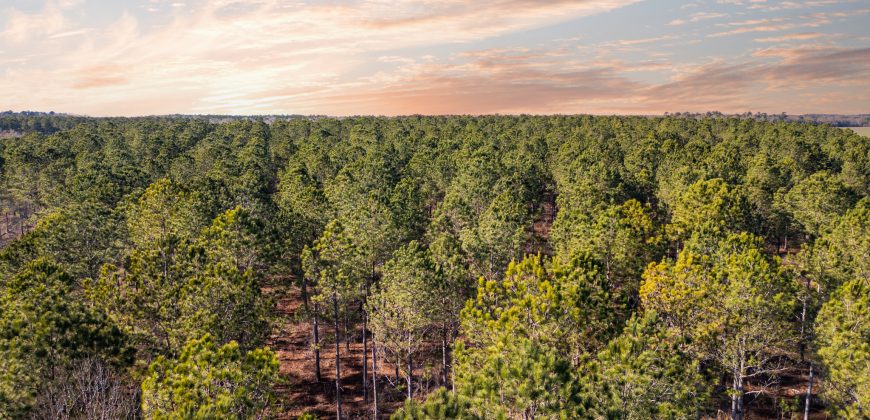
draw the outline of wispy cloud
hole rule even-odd
[[[726,13],[716,12],[699,12],[693,14],[686,19],[674,19],[668,23],[669,26],[673,26],[682,25],[688,23],[694,23],[706,20],[724,18],[730,16]]]
[[[844,9],[821,3],[798,8],[781,1],[699,2],[669,8],[644,2],[609,0],[485,0],[474,2],[455,0],[356,0],[341,2],[262,0],[140,0],[117,5],[112,13],[88,0],[52,0],[24,11],[12,7],[0,8],[0,85],[2,109],[46,109],[103,115],[156,114],[180,112],[361,114],[555,112],[658,112],[683,109],[733,109],[758,104],[773,107],[803,103],[788,97],[830,87],[828,96],[841,98],[842,110],[867,110],[870,100],[842,87],[867,79],[867,55],[854,44],[870,34],[868,29],[830,28],[831,24],[852,19],[863,9]],[[744,44],[728,55],[706,46],[739,40]],[[795,91],[785,93],[781,85],[792,82]],[[809,42],[825,42],[824,49],[809,46]],[[753,37],[731,36],[740,34],[760,34]],[[619,21],[634,17],[635,23]]]
[[[768,43],[774,43],[794,41],[801,41],[814,39],[821,38],[825,37],[829,35],[818,32],[805,32],[801,33],[795,33],[779,36],[762,38],[758,38],[754,39],[755,42]]]

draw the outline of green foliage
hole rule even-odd
[[[190,339],[209,333],[221,342],[236,340],[248,348],[256,346],[263,338],[267,330],[268,303],[261,296],[256,269],[261,269],[262,241],[258,240],[258,227],[245,211],[236,208],[219,216],[199,237],[185,238],[176,234],[177,229],[168,227],[185,222],[180,219],[163,219],[162,215],[172,215],[177,208],[172,197],[166,196],[158,202],[141,201],[134,214],[139,215],[146,213],[159,219],[168,228],[153,230],[151,225],[141,225],[147,233],[139,238],[144,241],[131,251],[121,266],[105,265],[98,279],[84,282],[88,298],[107,313],[135,340],[138,347],[148,353],[175,352]],[[162,183],[153,188],[163,196],[168,184]],[[137,225],[145,221],[135,218]]]
[[[866,279],[856,279],[845,283],[832,294],[819,313],[817,329],[819,340],[818,353],[830,375],[831,383],[825,388],[824,397],[832,404],[832,410],[837,417],[846,418],[865,418],[870,415],[870,282]]]
[[[622,296],[612,294],[605,277],[596,266],[583,259],[576,259],[565,266],[555,260],[548,269],[541,257],[530,256],[519,263],[511,263],[502,281],[480,279],[476,297],[468,301],[461,317],[463,331],[468,340],[476,346],[488,346],[496,344],[504,337],[525,337],[536,343],[541,343],[558,350],[560,355],[575,364],[584,352],[597,350],[621,329],[621,323],[627,317],[625,300]]]
[[[751,334],[760,347],[780,338],[771,331],[782,333],[788,331],[783,326],[795,304],[793,285],[785,275],[777,260],[764,254],[760,239],[744,233],[731,235],[719,242],[714,253],[707,255],[688,249],[681,252],[675,262],[667,261],[650,264],[645,273],[641,289],[641,298],[645,309],[657,311],[669,325],[692,337],[699,345],[705,341],[715,342],[734,334],[731,339],[743,334]]]
[[[128,363],[132,355],[126,345],[125,339],[117,327],[102,314],[85,305],[72,291],[73,279],[57,265],[45,259],[38,259],[26,265],[0,289],[0,371],[0,417],[14,417],[22,415],[30,409],[36,397],[54,376],[56,370],[75,364],[77,360],[91,356],[97,356],[116,363]]]
[[[678,240],[686,240],[693,237],[698,238],[721,238],[730,232],[745,231],[751,231],[754,227],[750,204],[739,188],[729,186],[724,180],[718,179],[700,180],[690,185],[686,192],[682,194],[673,206],[671,224],[667,226],[669,232]]]
[[[278,379],[279,362],[276,355],[267,348],[243,352],[234,340],[220,347],[211,336],[207,334],[201,338],[191,340],[185,344],[176,360],[160,356],[152,363],[142,383],[142,411],[145,418],[154,419],[193,418],[248,418],[261,417],[267,413],[274,401],[273,388]]]
[[[594,371],[592,385],[595,391],[591,394],[595,401],[595,409],[602,417],[626,419],[671,418],[695,418],[703,407],[709,395],[709,389],[699,371],[699,362],[685,351],[682,339],[668,332],[665,326],[654,312],[648,312],[642,317],[629,320],[622,334],[610,341],[600,353],[590,370]]]
[[[473,378],[481,371],[507,379],[509,399],[494,401],[493,389],[507,389],[475,378],[457,396],[434,395],[431,413],[449,413],[464,407],[483,417],[518,416],[540,407],[551,416],[694,417],[706,388],[697,386],[696,365],[757,386],[793,363],[793,330],[814,352],[813,318],[833,289],[868,277],[868,138],[835,127],[712,115],[662,117],[502,116],[302,118],[160,117],[121,119],[35,116],[9,122],[30,135],[0,141],[0,286],[4,290],[33,259],[49,258],[69,273],[62,300],[123,331],[139,351],[140,367],[160,356],[177,357],[186,342],[209,333],[218,345],[235,339],[242,351],[257,347],[266,336],[269,304],[259,290],[264,283],[296,276],[324,319],[347,320],[349,332],[367,307],[381,349],[406,353],[430,372],[443,362],[428,350],[459,335],[468,363],[453,366],[457,377]],[[46,383],[30,358],[11,346],[1,372],[5,395],[27,388],[30,404],[69,389],[61,384],[76,372],[66,361],[110,357],[86,345],[55,351],[57,379]],[[806,312],[795,310],[792,280],[768,254],[788,243],[787,265],[799,281]],[[818,385],[859,383],[847,369],[829,368]],[[567,362],[569,374],[523,378],[518,373],[561,368]],[[121,367],[110,368],[126,385],[133,376]],[[522,258],[526,252],[555,253],[554,258]],[[558,397],[566,388],[578,393],[576,401]],[[823,328],[829,338],[835,324],[828,314]],[[726,395],[738,397],[747,384],[737,384]],[[8,302],[31,299],[15,293]],[[500,360],[516,368],[501,372]],[[854,407],[843,399],[836,407]],[[659,321],[645,318],[658,311]]]
[[[302,261],[306,276],[318,285],[319,295],[315,297],[320,300],[329,299],[333,297],[350,300],[359,295],[361,282],[370,274],[370,267],[342,222],[333,219],[326,227],[322,235],[315,243],[313,248],[306,248],[303,254]]]
[[[866,235],[870,228],[870,199],[864,198],[842,216],[835,220],[830,230],[813,243],[811,250],[811,262],[816,267],[817,281],[827,286],[831,290],[835,289],[838,285],[851,279],[870,279],[870,235]]]
[[[42,216],[33,229],[17,241],[0,251],[0,267],[10,275],[31,260],[41,256],[49,258],[63,265],[68,273],[76,278],[98,275],[101,265],[116,258],[122,249],[120,241],[124,236],[125,230],[123,220],[116,211],[99,203],[91,202],[82,202],[59,208]]]
[[[660,313],[669,327],[690,340],[692,350],[699,358],[713,362],[731,375],[733,379],[731,396],[735,401],[735,406],[741,406],[745,379],[750,375],[772,374],[779,370],[779,354],[794,345],[796,339],[788,321],[796,306],[794,285],[784,273],[777,260],[764,254],[761,241],[748,233],[730,235],[718,243],[714,252],[706,255],[689,248],[683,250],[675,262],[666,261],[651,264],[645,273],[640,292],[643,308]]]
[[[422,343],[422,340],[433,323],[439,302],[436,287],[442,274],[437,269],[429,253],[418,242],[412,242],[406,246],[397,250],[392,259],[385,264],[382,279],[369,298],[367,306],[370,322],[370,327],[377,340],[398,355],[404,358],[410,357]]]
[[[211,258],[231,264],[243,272],[249,270],[261,275],[265,271],[274,250],[269,249],[271,244],[267,237],[263,223],[252,215],[250,211],[238,206],[217,216],[209,227],[205,228],[199,240],[201,247],[207,250]]]
[[[285,216],[294,225],[303,245],[314,241],[331,218],[332,211],[322,189],[322,186],[309,176],[305,168],[304,162],[294,160],[289,162],[287,166],[281,174],[278,189],[274,196],[274,200]]]
[[[456,350],[457,375],[456,380],[457,392],[468,398],[471,403],[470,412],[481,418],[505,417],[510,418],[573,418],[585,416],[585,406],[578,382],[570,363],[555,351],[525,337],[507,337],[485,348],[473,349],[459,345]]]
[[[506,191],[496,196],[479,218],[476,228],[462,230],[459,235],[463,249],[472,259],[472,267],[476,272],[488,277],[494,276],[509,262],[520,258],[521,248],[524,243],[527,219],[527,212],[522,202],[517,200],[513,193]]]
[[[149,186],[134,205],[129,209],[127,222],[130,239],[137,247],[148,247],[156,243],[165,248],[171,247],[174,241],[194,237],[205,225],[202,215],[197,208],[197,198],[167,179],[160,179]],[[164,253],[170,252],[164,249]]]
[[[425,401],[421,403],[412,399],[406,400],[405,404],[389,417],[392,420],[447,420],[451,419],[466,420],[471,420],[485,418],[474,414],[473,414],[470,404],[462,394],[454,394],[442,387],[430,394]]]
[[[97,281],[86,283],[86,292],[95,305],[104,309],[130,336],[135,338],[140,349],[159,352],[178,350],[185,341],[208,332],[222,341],[237,340],[247,346],[257,345],[267,330],[268,307],[261,296],[258,284],[250,271],[240,272],[235,266],[221,262],[208,262],[200,253],[191,261],[180,255],[171,262],[166,271],[154,254],[138,252],[131,255],[129,266],[125,268],[105,267],[102,275]]]
[[[660,228],[654,224],[649,208],[642,206],[637,200],[630,200],[619,206],[610,206],[593,218],[589,218],[578,212],[561,211],[553,227],[552,240],[558,256],[567,260],[580,256],[588,256],[601,263],[606,276],[615,286],[625,289],[624,293],[631,295],[636,294],[639,278],[647,262],[658,259],[662,251],[663,239]]]
[[[782,199],[783,205],[798,223],[802,225],[805,231],[813,235],[818,236],[826,232],[830,224],[852,207],[856,200],[855,194],[837,177],[825,171],[820,171],[803,180],[792,188]]]

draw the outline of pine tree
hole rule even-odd
[[[645,273],[641,291],[642,304],[645,309],[657,311],[670,326],[691,339],[694,350],[699,357],[714,362],[732,376],[732,417],[740,419],[744,413],[743,399],[747,379],[764,375],[773,375],[782,369],[778,352],[794,344],[794,337],[788,323],[795,307],[794,285],[784,274],[779,261],[764,254],[761,240],[749,234],[731,234],[717,244],[714,253],[707,255],[696,253],[698,247],[688,244],[674,263],[667,261],[650,265]]]
[[[273,388],[278,379],[279,362],[276,355],[267,348],[243,352],[234,340],[220,347],[211,336],[207,334],[185,344],[177,359],[171,359],[160,355],[149,367],[142,384],[142,414],[149,419],[192,418],[261,418],[269,413],[270,407],[274,402]]]
[[[628,419],[665,418],[696,418],[709,395],[709,388],[699,371],[699,362],[685,351],[684,339],[668,331],[655,312],[648,312],[642,317],[634,317],[628,321],[622,334],[614,339],[599,353],[584,377],[595,392],[589,393],[595,401],[594,408],[602,417]]]
[[[72,291],[73,279],[59,266],[45,259],[38,259],[28,264],[0,288],[0,417],[16,417],[26,415],[38,394],[66,367],[73,365],[79,360],[90,356],[99,357],[109,362],[124,364],[130,363],[132,355],[120,330],[101,313],[90,308]]]
[[[457,370],[456,388],[458,394],[468,399],[471,405],[470,412],[482,418],[497,418],[501,417],[530,419],[535,417],[554,418],[576,418],[586,416],[584,402],[580,386],[570,363],[554,350],[529,339],[506,335],[497,342],[484,348],[466,348],[461,344],[456,348]]]
[[[870,282],[866,279],[857,279],[845,283],[832,294],[819,313],[817,324],[818,344],[818,353],[828,373],[830,384],[825,387],[825,398],[832,403],[832,411],[836,416],[844,418],[865,418],[870,416]]]
[[[540,256],[530,256],[518,263],[511,263],[503,279],[499,280],[480,279],[476,297],[468,301],[462,313],[462,330],[469,342],[477,346],[487,346],[495,344],[503,337],[526,337],[533,341],[551,346],[574,365],[578,364],[582,354],[597,351],[614,335],[620,331],[622,322],[627,318],[626,299],[618,294],[612,294],[606,278],[594,263],[584,258],[576,258],[566,265],[555,260],[549,268]]]
[[[405,374],[407,398],[411,398],[413,394],[413,382],[414,356],[423,340],[429,333],[433,326],[438,303],[437,286],[441,275],[428,251],[417,242],[413,241],[404,247],[397,250],[392,259],[385,264],[382,279],[369,298],[367,310],[370,315],[370,325],[373,333],[381,345],[389,349],[405,362],[403,368]]]
[[[315,304],[330,307],[333,321],[336,375],[335,379],[336,389],[336,404],[337,418],[342,418],[341,393],[340,332],[340,321],[349,303],[358,298],[360,293],[362,284],[369,274],[369,265],[354,243],[353,239],[340,221],[334,220],[327,225],[322,235],[305,261],[305,275],[315,279],[319,291],[313,298]]]
[[[413,399],[406,400],[403,406],[390,416],[390,420],[473,420],[483,418],[472,413],[469,401],[461,394],[451,393],[442,387],[430,394],[425,401],[421,403]]]
[[[856,194],[834,175],[826,171],[821,171],[813,174],[796,185],[782,197],[780,205],[786,209],[803,228],[808,233],[817,237],[830,229],[831,223],[853,206],[856,200]]]

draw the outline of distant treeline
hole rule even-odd
[[[870,114],[857,114],[853,115],[833,114],[813,114],[791,115],[784,113],[777,114],[759,113],[748,112],[739,114],[724,114],[720,112],[712,111],[714,112],[699,113],[685,112],[665,113],[666,116],[671,116],[687,118],[720,118],[727,117],[731,118],[750,119],[767,122],[795,122],[815,124],[827,124],[836,127],[863,127],[870,126]]]
[[[97,123],[103,121],[108,121],[116,123],[131,123],[137,121],[165,122],[183,120],[200,120],[212,123],[224,123],[234,121],[262,121],[269,124],[279,120],[288,120],[302,118],[310,119],[325,118],[321,116],[283,115],[262,115],[254,116],[232,115],[193,115],[175,114],[155,116],[129,117],[93,117],[50,112],[40,112],[28,111],[20,112],[6,111],[0,113],[0,137],[4,137],[3,133],[18,135],[28,133],[54,134],[60,131],[67,130],[83,123]]]
[[[276,121],[298,119],[317,119],[330,118],[320,115],[279,114],[250,116],[242,115],[221,115],[205,114],[199,115],[177,114],[136,117],[92,117],[50,112],[25,111],[21,112],[6,111],[0,113],[0,138],[34,132],[45,134],[51,134],[72,128],[81,123],[93,123],[99,121],[130,122],[138,120],[163,121],[196,119],[214,123],[225,123],[235,121],[260,121],[270,124]],[[870,126],[870,114],[843,115],[837,114],[810,114],[798,115],[757,113],[725,114],[715,111],[703,113],[681,112],[663,114],[666,116],[697,119],[704,118],[729,118],[750,119],[767,122],[796,122],[812,124],[826,124],[836,127],[863,127]],[[652,114],[650,118],[658,118]]]

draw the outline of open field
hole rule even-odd
[[[854,131],[860,135],[870,137],[870,127],[848,127],[846,128]]]

